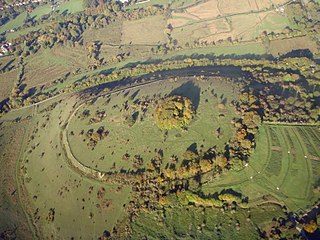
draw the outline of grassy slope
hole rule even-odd
[[[51,235],[63,238],[71,238],[71,237],[87,239],[92,237],[96,238],[103,233],[106,229],[111,231],[117,220],[124,216],[123,205],[127,202],[130,191],[130,188],[123,188],[117,191],[117,186],[103,184],[96,181],[89,180],[80,176],[72,170],[66,162],[60,144],[60,135],[59,118],[65,120],[76,100],[70,99],[66,102],[62,102],[51,112],[41,112],[44,108],[49,106],[53,102],[48,102],[40,106],[38,111],[31,121],[29,136],[23,153],[21,166],[26,171],[22,175],[31,205],[25,206],[30,214],[36,219],[39,215],[41,219],[37,221],[37,225],[40,226],[41,236],[50,238]],[[107,190],[103,199],[113,201],[108,208],[100,209],[95,205],[104,203],[97,198],[97,192],[102,186]],[[51,223],[46,220],[50,208],[55,208],[55,220]],[[9,119],[13,119],[21,115],[24,111],[8,113],[2,120]],[[25,110],[26,114],[36,113],[35,109]],[[91,212],[93,215],[92,219],[88,218]],[[33,215],[38,207],[38,214]],[[43,153],[45,157],[41,157]]]
[[[83,4],[83,0],[69,0],[71,1],[63,2],[56,10],[60,13],[70,13],[70,14],[82,11],[84,10]],[[0,27],[0,32],[8,31],[8,30],[19,27],[23,25],[23,22],[26,17],[26,13],[24,12],[19,15],[14,19],[10,21],[4,25]],[[35,19],[36,20],[40,19],[43,15],[51,13],[52,11],[51,5],[42,5],[37,7],[30,13],[30,17]],[[24,35],[27,34],[32,31],[35,31],[47,25],[46,22],[45,24],[41,24],[37,26],[31,27],[26,28],[12,33],[7,33],[7,39],[11,40],[20,36],[20,35]]]
[[[24,12],[23,12],[14,19],[8,22],[2,26],[0,28],[0,32],[2,33],[6,31],[9,31],[11,29],[16,28],[24,24],[23,23],[23,22],[26,17],[26,13]]]
[[[139,154],[143,157],[146,164],[154,155],[154,148],[160,148],[164,150],[165,161],[167,161],[172,154],[177,155],[180,159],[183,152],[193,143],[197,143],[198,150],[200,150],[200,145],[204,145],[203,149],[204,151],[211,147],[216,145],[219,149],[223,147],[225,142],[233,136],[234,129],[230,125],[230,121],[235,115],[232,107],[227,106],[234,97],[229,83],[221,82],[217,80],[212,80],[212,82],[194,82],[201,88],[200,97],[200,102],[196,117],[189,126],[188,132],[184,132],[177,130],[170,130],[166,141],[164,142],[163,132],[160,131],[156,125],[152,116],[153,112],[153,107],[149,107],[146,118],[143,122],[137,121],[134,126],[130,128],[124,121],[123,117],[124,113],[120,113],[119,108],[113,109],[111,107],[116,105],[120,106],[137,90],[132,90],[127,97],[123,97],[123,92],[118,96],[112,95],[110,103],[106,104],[106,98],[99,99],[94,105],[85,106],[80,109],[78,116],[86,109],[90,110],[91,116],[82,120],[77,118],[72,119],[69,131],[74,131],[75,135],[69,137],[70,145],[73,152],[78,159],[86,165],[103,170],[108,170],[115,161],[117,168],[125,167],[125,169],[132,168],[131,162],[121,160],[122,156],[127,152],[132,156]],[[140,89],[136,99],[142,99],[143,96],[152,96],[159,93],[163,96],[187,82],[189,80],[184,80],[176,83],[160,82]],[[107,137],[98,143],[94,151],[83,142],[84,137],[79,135],[82,129],[86,132],[91,128],[96,130],[102,125],[111,132]],[[100,123],[94,124],[88,124],[89,120],[98,109],[105,110],[107,114],[107,118]],[[213,88],[219,97],[222,95],[227,98],[226,109],[218,109],[217,107],[219,100],[212,95],[211,91]],[[225,136],[218,140],[215,136],[215,130],[220,126]],[[217,117],[221,113],[225,114],[224,118]],[[98,160],[103,156],[105,160]],[[176,134],[181,134],[181,137],[177,137]],[[206,98],[209,102],[204,102]],[[86,153],[82,149],[87,149]],[[189,90],[184,89],[185,93]]]
[[[251,209],[250,213],[245,210],[239,210],[233,214],[229,212],[222,212],[218,209],[214,209],[206,208],[204,211],[202,208],[190,206],[186,207],[176,206],[172,208],[168,207],[164,210],[163,218],[153,213],[143,214],[139,216],[132,226],[133,230],[133,239],[142,239],[143,236],[147,236],[151,239],[239,239],[243,240],[252,239],[258,239],[258,234],[256,230],[256,226],[262,227],[266,221],[271,221],[273,217],[278,217],[283,216],[281,209],[277,206],[263,206]],[[235,228],[236,221],[239,221],[241,227],[239,231]],[[250,214],[251,216],[251,221],[246,221]]]
[[[311,169],[314,161],[310,160],[311,150],[307,149],[306,145],[310,143],[313,147],[317,143],[311,138],[301,135],[299,131],[314,131],[314,128],[306,127],[267,126],[263,126],[260,130],[257,142],[257,147],[250,161],[249,166],[238,172],[234,171],[228,173],[219,180],[211,183],[204,187],[204,192],[211,192],[230,187],[240,191],[250,199],[253,200],[267,194],[271,194],[287,205],[291,209],[295,211],[300,208],[304,208],[312,204],[316,197],[312,192],[313,185],[320,175]],[[319,159],[319,152],[313,149],[312,155],[316,155]]]

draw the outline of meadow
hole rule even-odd
[[[8,32],[9,30],[18,28],[24,25],[24,20],[25,20],[27,16],[27,12],[24,12],[20,14],[17,17],[0,27],[0,32],[2,33],[7,31],[7,38],[9,39],[13,39],[19,36],[19,35],[23,35],[41,28],[45,26],[42,24],[36,26],[30,27],[12,32]],[[84,10],[83,4],[83,0],[70,0],[60,4],[58,8],[54,9],[59,12],[57,13],[64,14],[70,14],[82,11]],[[52,8],[50,4],[46,4],[48,5],[40,5],[33,10],[30,14],[30,17],[36,20],[38,20],[43,16],[51,13],[52,12]]]
[[[125,216],[123,209],[123,205],[127,203],[131,189],[128,187],[108,184],[86,178],[78,174],[68,163],[65,159],[64,152],[60,143],[60,133],[62,121],[67,119],[73,106],[77,100],[73,98],[69,98],[68,101],[61,102],[60,99],[49,101],[40,106],[31,108],[8,114],[1,120],[7,122],[1,130],[4,133],[10,129],[10,121],[18,117],[26,119],[20,123],[26,130],[21,136],[22,143],[17,144],[18,148],[22,144],[22,151],[20,155],[15,157],[19,159],[19,169],[18,176],[23,187],[21,191],[24,197],[25,210],[29,219],[37,224],[36,232],[41,232],[41,236],[47,238],[52,238],[52,236],[62,236],[65,238],[87,239],[92,237],[99,238],[105,229],[111,230],[115,224]],[[25,118],[30,114],[33,118]],[[52,213],[54,218],[49,218]]]
[[[140,155],[144,160],[144,167],[155,155],[155,149],[159,149],[159,145],[164,153],[164,160],[169,162],[170,156],[175,155],[181,159],[183,154],[189,146],[196,144],[198,151],[205,151],[209,148],[215,146],[219,149],[223,149],[224,145],[234,134],[234,129],[229,122],[236,116],[233,107],[229,106],[232,100],[236,99],[237,94],[234,93],[230,83],[219,79],[197,80],[191,77],[187,77],[177,81],[161,81],[143,87],[128,91],[123,92],[100,98],[93,104],[89,102],[77,111],[76,115],[71,121],[68,130],[68,139],[70,147],[74,155],[83,165],[96,169],[104,171],[108,171],[112,168],[116,170],[124,169],[127,170],[133,170],[133,160],[135,155]],[[148,99],[158,99],[167,95],[173,95],[175,94],[181,94],[191,99],[195,105],[197,114],[188,127],[187,131],[176,129],[170,130],[166,133],[157,127],[153,116],[155,105],[154,101]],[[94,147],[88,143],[88,139],[86,139],[86,134],[91,128],[95,131],[101,127],[109,132],[107,137],[97,143]],[[105,112],[106,116],[102,121],[96,122],[91,122],[97,112]],[[133,103],[137,101],[147,102],[149,107],[144,111],[140,110],[138,106]],[[128,120],[134,113],[138,113],[137,121],[131,126]],[[220,126],[223,136],[219,139],[217,139],[215,132]],[[123,160],[124,154],[130,154],[130,160]],[[123,106],[129,103],[129,110],[123,110]],[[83,117],[85,111],[89,111],[89,116]],[[82,150],[87,148],[87,152]]]
[[[172,36],[177,39],[180,43],[184,44],[187,42],[192,43],[193,41],[206,42],[210,43],[228,39],[229,38],[238,41],[251,41],[260,36],[263,31],[272,32],[282,32],[286,27],[290,25],[289,21],[286,16],[274,11],[270,2],[263,1],[260,5],[253,1],[238,2],[233,0],[233,3],[216,0],[211,0],[185,9],[182,11],[174,11],[171,18],[168,19],[168,23],[173,26]],[[282,4],[285,2],[280,0],[278,4]]]
[[[319,197],[319,193],[313,192],[314,187],[318,184],[319,178],[320,153],[319,148],[319,131],[317,127],[301,126],[285,126],[269,125],[265,124],[259,131],[257,142],[257,147],[249,162],[248,166],[242,170],[229,172],[219,180],[209,183],[203,188],[206,193],[223,189],[227,187],[231,187],[245,195],[253,202],[263,196],[270,195],[278,199],[278,203],[288,206],[290,210],[295,211],[308,207]]]
[[[134,239],[141,239],[145,236],[154,239],[190,239],[194,238],[199,239],[239,239],[243,240],[260,238],[259,237],[255,227],[262,227],[274,217],[284,217],[280,207],[275,205],[267,205],[257,208],[253,208],[249,211],[244,209],[240,209],[233,213],[229,212],[223,212],[219,209],[211,208],[204,208],[192,206],[179,206],[169,207],[165,209],[165,214],[155,212],[146,214],[141,214],[133,224],[132,226]],[[240,226],[239,230],[236,226],[237,222]]]

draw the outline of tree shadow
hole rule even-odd
[[[199,86],[195,85],[193,81],[189,81],[185,83],[184,83],[179,87],[171,91],[172,92],[168,95],[171,96],[177,95],[189,98],[192,103],[194,107],[194,109],[196,112],[199,105],[200,97],[200,90],[201,90]]]
[[[297,50],[293,50],[281,56],[280,59],[290,58],[301,57],[305,57],[311,59],[315,58],[314,57],[312,52],[308,49],[295,49]]]
[[[136,90],[131,96],[132,99],[133,101],[138,94],[140,90],[140,89]]]
[[[197,143],[192,143],[187,149],[187,150],[195,153],[198,154],[197,145]]]

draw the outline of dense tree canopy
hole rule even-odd
[[[190,122],[194,115],[193,107],[191,102],[188,98],[179,96],[173,96],[160,100],[156,108],[155,113],[155,119],[157,124],[160,129],[164,129],[166,130],[176,128],[180,128],[186,126]]]

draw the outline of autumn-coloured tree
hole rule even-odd
[[[155,113],[155,120],[159,128],[166,130],[176,128],[181,128],[185,126],[190,122],[194,115],[193,107],[191,102],[188,98],[179,96],[172,96],[160,100],[156,108]]]

